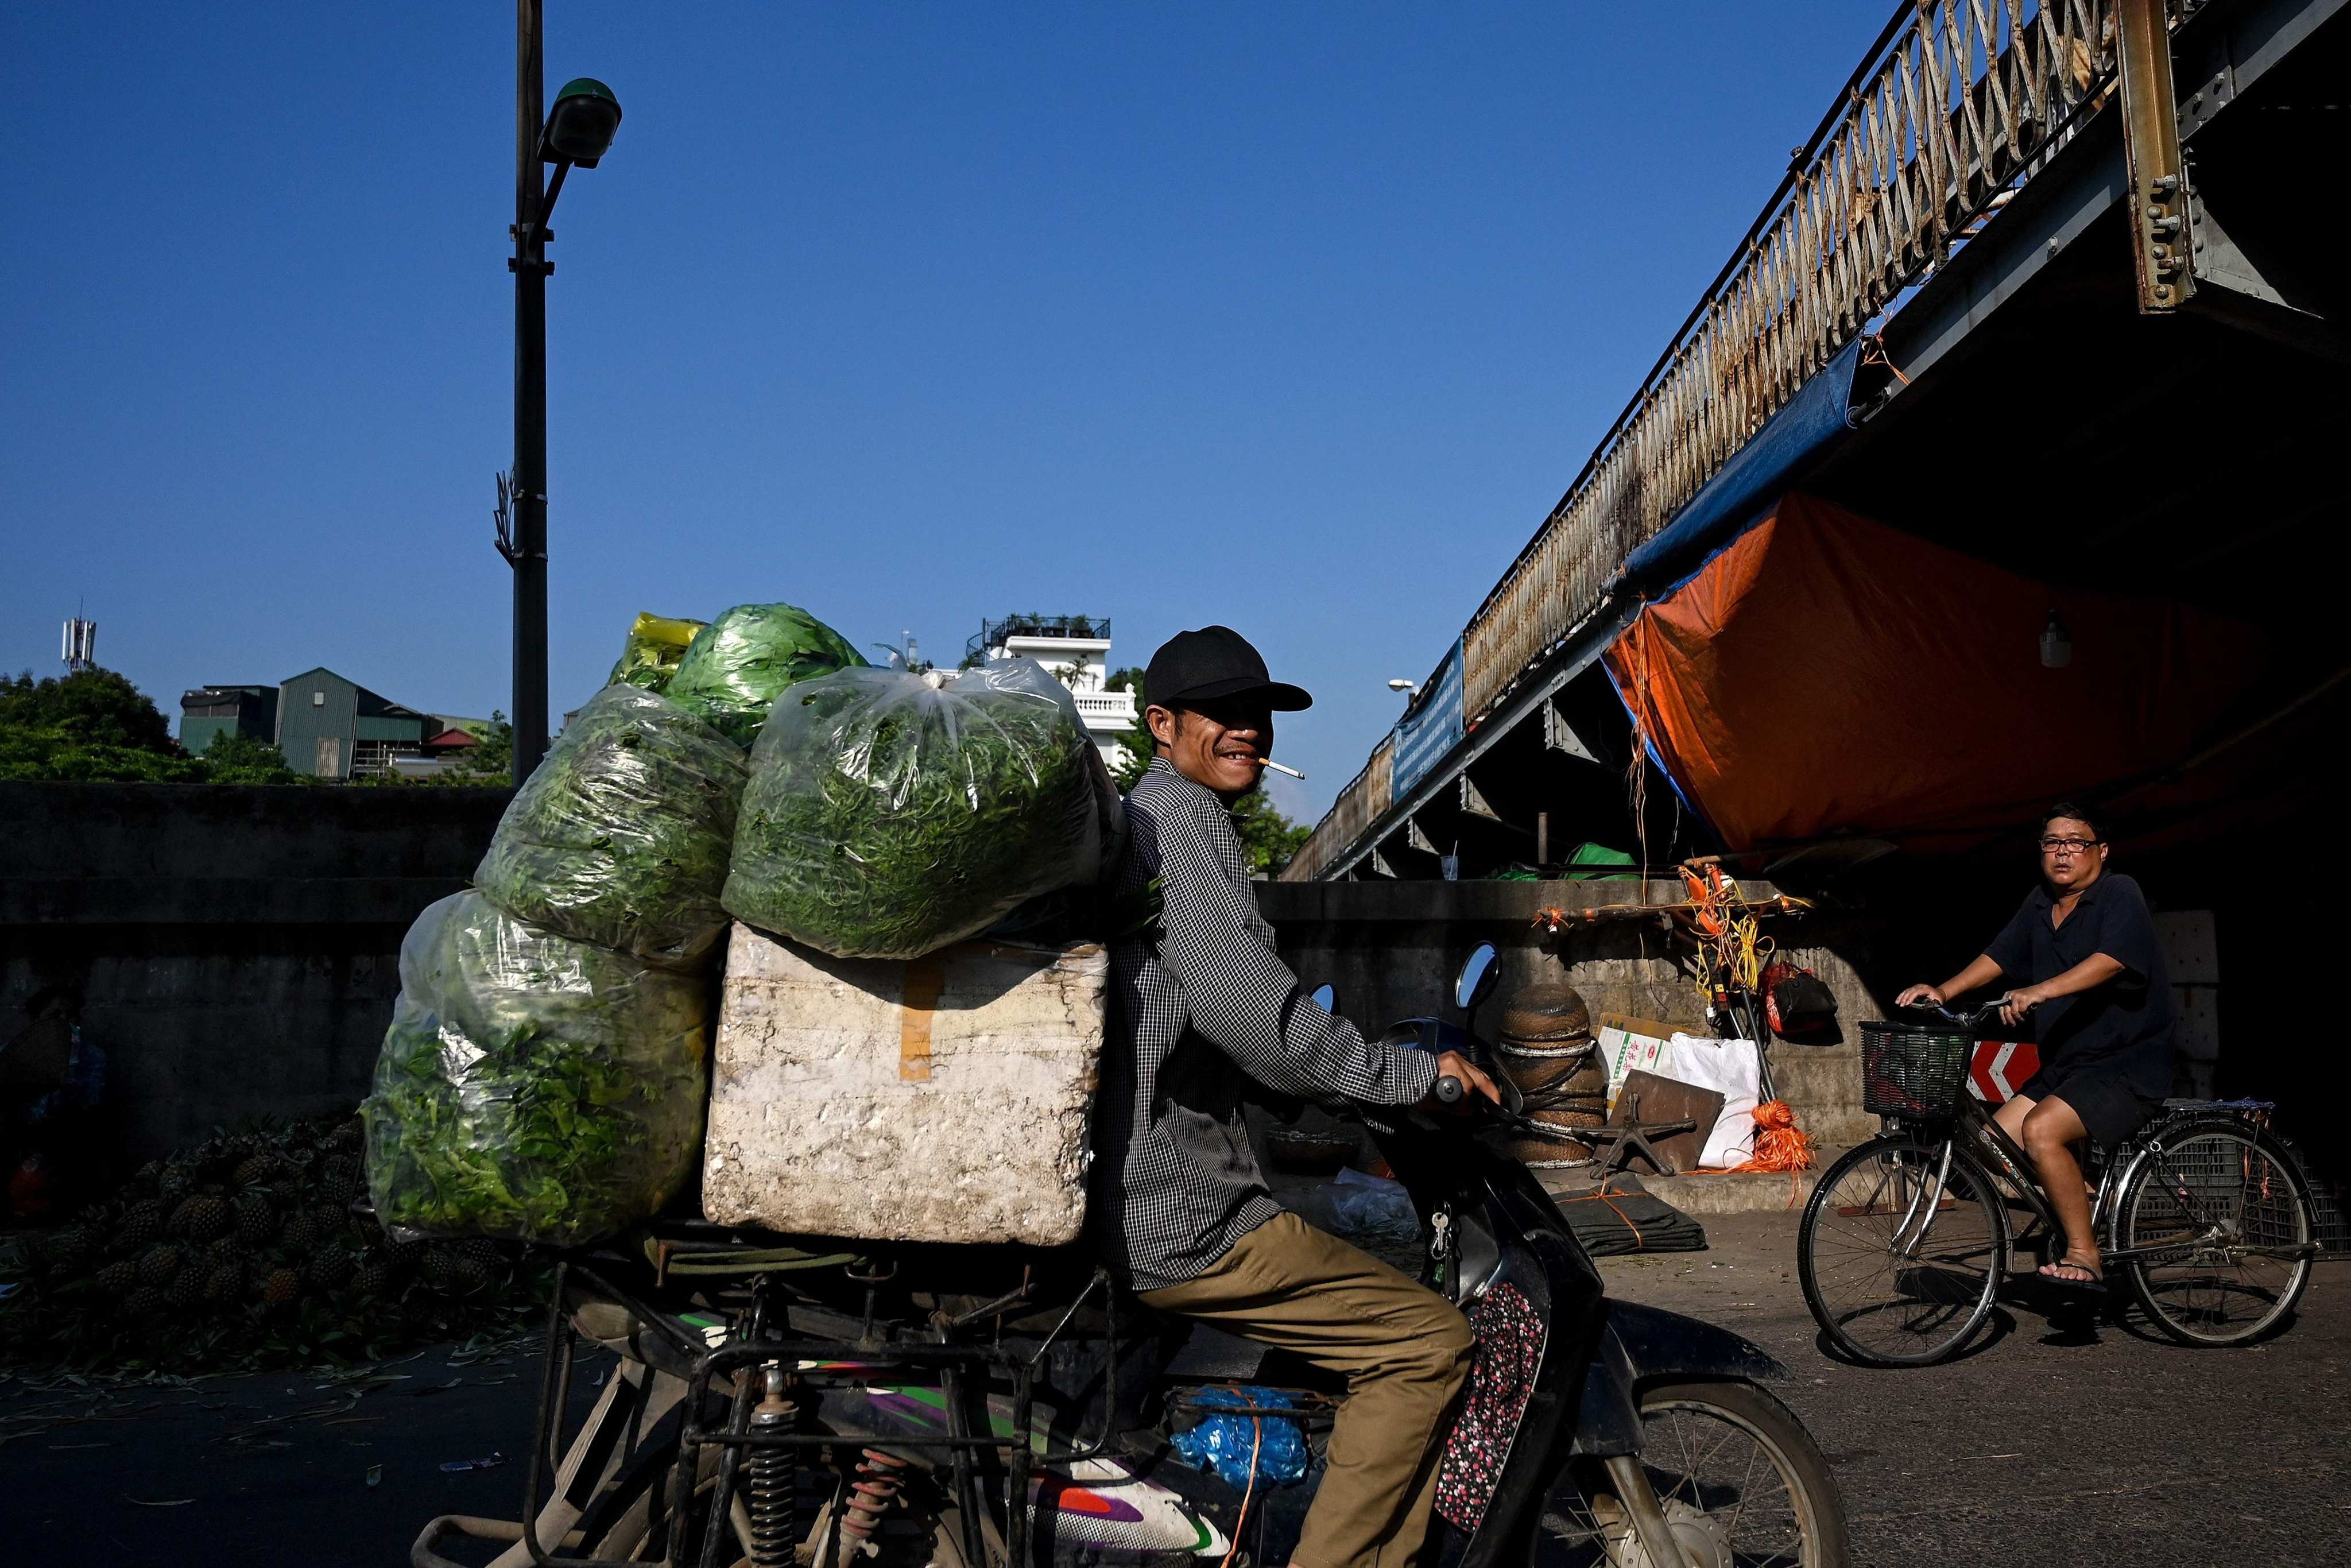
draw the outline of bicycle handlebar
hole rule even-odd
[[[1970,1028],[1985,1022],[1997,1014],[2004,998],[1995,998],[1969,1012],[1957,1011],[1944,1004],[1926,1002],[1908,1003],[1904,1010],[1934,1013],[1953,1023]]]

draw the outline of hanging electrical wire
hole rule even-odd
[[[1698,947],[1696,980],[1708,1015],[1723,1017],[1744,1028],[1761,1045],[1761,1019],[1756,1009],[1764,966],[1774,948],[1771,939],[1762,936],[1755,908],[1747,903],[1737,882],[1725,874],[1717,861],[1685,862],[1679,868],[1690,903],[1688,921]],[[1749,1016],[1740,1019],[1736,1009],[1743,1009]]]

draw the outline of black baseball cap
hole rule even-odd
[[[1228,626],[1213,625],[1177,633],[1154,653],[1144,674],[1144,696],[1149,705],[1170,708],[1187,704],[1196,705],[1245,695],[1261,695],[1273,711],[1298,711],[1311,707],[1311,695],[1296,685],[1272,681],[1261,654],[1244,638]]]

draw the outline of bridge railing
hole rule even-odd
[[[1376,745],[1364,768],[1341,790],[1335,804],[1307,841],[1277,874],[1280,881],[1312,881],[1328,870],[1338,853],[1353,844],[1393,802],[1393,734]]]
[[[1465,717],[1474,724],[1602,605],[1604,590],[1632,549],[1656,533],[1814,373],[1943,260],[2105,99],[2116,74],[2114,0],[1908,0],[1887,24],[1737,249],[1558,504],[1472,618],[1464,633]],[[1374,771],[1368,768],[1337,801],[1301,859],[1333,865],[1377,815],[1359,799]]]
[[[2112,0],[1930,0],[1903,6],[1792,167],[1782,188],[1557,507],[1474,617],[1466,634],[1466,709],[1476,717],[1592,611],[1628,552],[1656,531],[1822,366],[1941,259],[2003,192],[2016,187],[2107,87],[2114,68]]]

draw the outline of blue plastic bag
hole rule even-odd
[[[1173,1436],[1172,1446],[1187,1465],[1211,1470],[1232,1487],[1246,1487],[1250,1483],[1251,1456],[1255,1452],[1257,1480],[1290,1485],[1305,1478],[1311,1458],[1302,1427],[1297,1419],[1271,1414],[1207,1415],[1196,1425]],[[1270,1387],[1248,1386],[1199,1388],[1193,1402],[1196,1409],[1275,1412],[1294,1410],[1290,1395]]]

